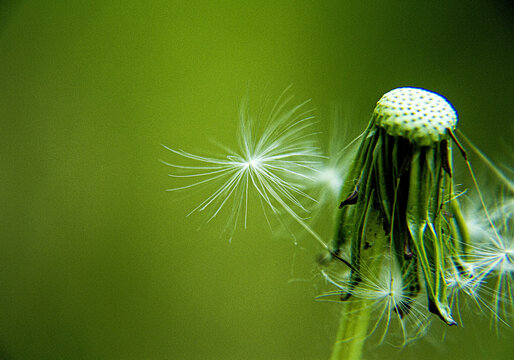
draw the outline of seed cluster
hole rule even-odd
[[[375,120],[377,126],[384,128],[389,135],[403,137],[421,146],[432,146],[438,143],[446,137],[447,129],[455,129],[457,122],[457,113],[449,102],[442,96],[427,90],[416,88],[404,87],[395,89],[383,95],[377,103],[374,113]]]

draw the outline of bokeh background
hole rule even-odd
[[[311,98],[322,126],[327,123],[332,106],[341,106],[349,133],[357,134],[366,124],[377,99],[388,90],[401,86],[423,87],[446,95],[460,113],[460,128],[498,163],[512,162],[514,75],[514,15],[508,1],[75,1],[1,1],[0,8],[0,359],[327,359],[337,326],[338,306],[314,301],[319,290],[313,278],[317,245],[308,239],[297,245],[287,237],[273,237],[259,209],[253,212],[247,231],[238,231],[231,243],[218,238],[222,223],[198,227],[202,220],[184,217],[200,196],[164,192],[174,184],[159,159],[171,160],[161,144],[192,150],[208,147],[208,138],[235,145],[238,103],[249,87],[254,94],[277,94],[290,83],[298,100]],[[429,337],[403,350],[385,346],[368,349],[367,359],[507,359],[513,352],[512,331],[503,327],[499,338],[490,330],[488,321],[468,313],[463,327],[447,329],[436,321]]]

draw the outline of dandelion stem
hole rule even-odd
[[[349,302],[343,305],[344,309],[342,310],[337,337],[335,342],[330,360],[358,360],[362,359],[363,349],[368,332],[368,328],[371,315],[371,309],[367,302],[361,301],[357,302]]]
[[[365,341],[374,330],[370,323],[374,307],[374,300],[366,299],[360,299],[357,301],[350,297],[348,301],[344,303],[339,324],[339,328],[332,352],[330,360],[361,360]],[[373,245],[360,255],[366,265],[368,272],[378,278],[378,274],[381,273],[383,256],[387,254],[387,247],[388,237],[382,228],[381,218],[376,214],[369,217],[365,231],[365,238]]]

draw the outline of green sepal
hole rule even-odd
[[[434,195],[437,199],[438,190],[434,185],[434,157],[431,151],[424,147],[417,147],[413,154],[411,161],[409,191],[406,215],[407,223],[424,276],[429,300],[429,310],[437,314],[449,325],[455,325],[456,323],[451,316],[451,312],[448,302],[446,291],[447,286],[445,278],[444,263],[445,246],[429,217],[430,200]]]

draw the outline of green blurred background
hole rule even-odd
[[[232,243],[218,238],[222,223],[197,228],[201,221],[184,217],[199,197],[164,192],[173,185],[166,168],[157,159],[171,160],[161,143],[193,151],[210,146],[205,141],[211,137],[235,145],[238,102],[250,87],[255,94],[276,94],[292,82],[298,100],[312,98],[321,122],[327,124],[331,106],[341,104],[349,130],[356,133],[365,126],[375,103],[383,93],[398,86],[417,86],[443,93],[460,112],[460,128],[497,161],[509,160],[514,116],[514,33],[513,10],[506,1],[180,1],[4,1],[0,2],[0,197],[0,359],[327,359],[336,330],[338,306],[313,301],[319,290],[314,281],[316,245],[308,239],[295,247],[292,240],[272,237],[260,210],[254,211],[247,232],[238,231]],[[464,327],[447,329],[436,320],[431,336],[401,351],[387,346],[369,349],[368,359],[506,359],[514,352],[511,329],[496,338],[486,322],[468,314]]]

